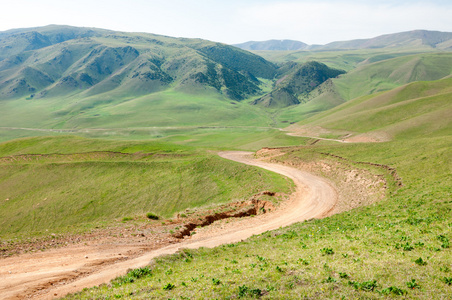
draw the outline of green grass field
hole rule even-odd
[[[308,157],[326,157],[320,153],[331,153],[345,158],[350,161],[385,164],[395,168],[402,180],[404,186],[389,193],[386,199],[376,204],[340,214],[321,220],[313,220],[256,236],[244,242],[208,249],[192,250],[160,259],[151,268],[151,274],[130,283],[129,275],[97,288],[90,289],[66,299],[133,299],[160,298],[171,299],[232,298],[246,298],[261,297],[271,299],[304,298],[361,299],[383,299],[395,297],[399,294],[409,298],[424,299],[446,299],[451,292],[450,280],[452,266],[450,240],[452,236],[451,166],[450,158],[451,140],[445,137],[415,139],[374,144],[328,145],[288,149],[286,156],[278,157],[280,161],[291,161]]]
[[[138,271],[116,279],[110,283],[66,297],[66,299],[207,299],[265,298],[270,299],[379,299],[398,298],[421,299],[446,299],[452,294],[452,259],[450,242],[452,238],[452,181],[450,107],[450,78],[431,82],[415,82],[388,92],[355,99],[304,121],[304,125],[320,125],[333,130],[351,130],[362,133],[387,130],[392,136],[392,141],[381,143],[341,144],[330,142],[320,142],[315,145],[282,149],[286,154],[276,158],[279,162],[291,164],[297,161],[321,161],[332,166],[339,164],[340,169],[361,168],[365,170],[376,168],[387,181],[386,197],[377,203],[345,212],[320,220],[312,220],[255,236],[246,241],[210,249],[188,250],[159,259],[144,272],[143,279],[136,275]],[[377,165],[394,168],[402,183],[399,188],[389,170]]]
[[[175,213],[190,208],[203,207],[246,199],[255,194],[264,190],[289,192],[292,184],[282,177],[269,172],[221,159],[215,154],[185,146],[165,143],[113,141],[72,137],[38,137],[17,140],[0,144],[0,225],[0,236],[6,240],[13,238],[24,239],[33,236],[43,236],[52,233],[77,232],[98,226],[115,225],[125,217],[142,218],[149,211],[166,218],[172,217]]]

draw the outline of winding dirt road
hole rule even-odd
[[[80,245],[51,250],[40,253],[21,255],[0,260],[0,299],[54,299],[80,290],[84,288],[106,283],[115,277],[125,274],[128,269],[142,267],[150,263],[157,256],[175,253],[182,248],[214,247],[222,244],[237,242],[254,235],[309,219],[327,217],[337,202],[337,195],[335,190],[328,182],[321,178],[294,168],[253,159],[250,152],[221,152],[221,157],[250,165],[257,166],[286,176],[294,181],[296,188],[290,199],[282,204],[273,212],[250,218],[245,218],[200,231],[195,235],[178,243],[152,250],[153,246],[138,244],[112,246],[92,245]]]

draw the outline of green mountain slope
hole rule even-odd
[[[104,30],[51,26],[20,31],[7,32],[0,35],[0,99],[25,97],[40,98],[72,95],[76,94],[91,95],[100,94],[118,89],[120,94],[142,95],[171,87],[189,89],[199,86],[212,88],[234,100],[241,100],[258,92],[260,83],[257,78],[273,78],[275,66],[258,56],[227,45],[194,39],[180,39],[141,33],[124,33]]]
[[[389,90],[407,83],[418,81],[427,81],[438,80],[452,75],[452,53],[427,53],[407,56],[384,60],[374,63],[369,63],[363,62],[361,66],[343,76],[339,79],[334,80],[335,85],[337,86],[340,94],[345,100],[349,100],[361,96]]]
[[[333,42],[326,45],[315,47],[315,48],[324,50],[331,49],[361,49],[384,48],[399,48],[403,47],[408,48],[427,48],[450,49],[449,41],[452,40],[452,33],[448,32],[431,31],[423,30],[414,30],[412,31],[384,35],[373,38],[345,41]]]
[[[277,81],[273,90],[268,94],[254,101],[253,104],[260,105],[267,107],[286,107],[292,105],[299,104],[306,101],[309,97],[309,93],[315,89],[320,85],[329,79],[344,73],[344,71],[332,69],[321,63],[312,61],[304,64],[289,64],[286,71],[284,65],[281,69],[282,77]]]
[[[442,80],[427,82],[414,82],[384,93],[376,95],[363,97],[352,100],[337,107],[301,122],[310,126],[318,126],[335,131],[347,131],[355,134],[359,133],[374,134],[383,133],[397,139],[403,139],[426,136],[439,136],[450,134],[452,109],[452,77]]]

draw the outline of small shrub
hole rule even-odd
[[[328,278],[324,280],[324,282],[329,283],[333,283],[337,281],[334,277],[328,276]]]
[[[330,255],[334,254],[334,252],[332,248],[324,248],[320,250],[324,255]]]
[[[241,285],[243,286],[239,286],[239,290],[238,295],[239,297],[243,297],[247,296],[249,289],[246,285]]]
[[[440,271],[447,273],[451,271],[451,269],[447,266],[446,265],[441,267],[440,266]]]
[[[133,277],[137,279],[147,276],[148,276],[152,274],[152,270],[148,267],[145,267],[141,268],[135,269],[129,272],[129,276]]]
[[[391,294],[391,293],[395,295],[403,295],[407,294],[407,291],[399,288],[397,287],[391,286],[391,287],[384,289],[380,292],[383,294]]]
[[[420,257],[414,261],[415,263],[421,266],[427,265],[427,262],[425,261]]]
[[[437,235],[438,241],[439,239],[442,243],[441,247],[444,248],[448,248],[450,247],[450,243],[448,238],[447,237],[443,235],[439,235],[438,237]]]
[[[413,280],[406,282],[406,284],[409,289],[413,289],[420,288],[419,283],[418,285],[415,281],[415,279],[411,279]]]
[[[414,249],[413,245],[412,247],[408,242],[404,245],[403,246],[403,250],[406,251],[410,251]]]
[[[148,212],[146,215],[147,218],[150,219],[155,220],[159,220],[159,216],[151,212]]]
[[[243,286],[239,286],[239,290],[238,294],[239,298],[249,296],[254,297],[258,297],[262,296],[262,291],[259,289],[252,289],[246,286],[247,285],[241,285]]]
[[[171,283],[167,283],[163,288],[163,290],[171,290],[175,288],[175,285]]]
[[[121,220],[124,222],[130,221],[134,219],[131,217],[125,217]]]
[[[142,267],[144,268],[135,269],[131,271],[124,276],[119,277],[113,280],[111,284],[115,287],[123,286],[122,285],[135,282],[136,279],[139,279],[143,277],[152,275],[152,270],[148,267]]]
[[[447,285],[452,285],[452,277],[444,277],[443,280]]]
[[[358,282],[353,281],[349,281],[348,284],[352,286],[356,289],[359,290],[359,289],[365,291],[374,291],[374,289],[378,287],[376,280],[372,280],[374,281],[368,281],[360,283]]]

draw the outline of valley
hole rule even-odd
[[[447,299],[452,292],[451,228],[452,70],[451,34],[446,32],[412,31],[365,39],[313,45],[287,40],[252,42],[234,46],[198,39],[179,38],[143,33],[128,33],[102,29],[53,25],[0,32],[0,164],[0,295],[6,299],[149,299],[212,299],[216,298],[319,299],[384,299],[402,296],[412,299]]]

